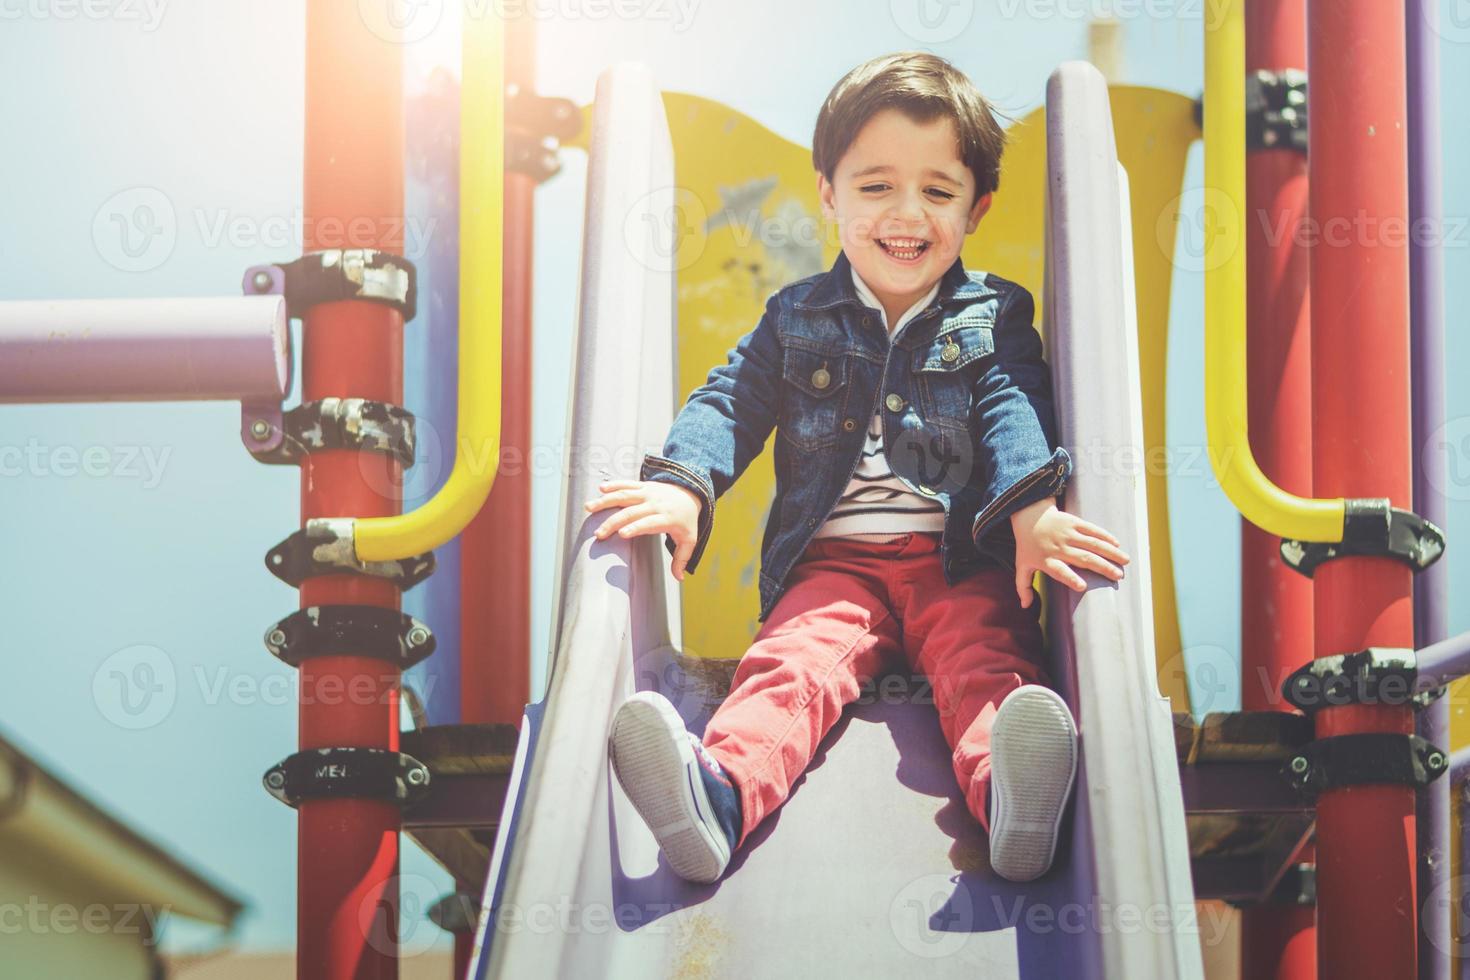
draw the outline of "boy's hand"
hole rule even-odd
[[[616,531],[624,538],[653,533],[668,533],[677,547],[670,567],[675,578],[682,581],[686,565],[697,543],[698,521],[702,503],[698,496],[683,487],[660,481],[609,481],[598,485],[603,495],[583,505],[589,513],[609,507],[622,508],[604,522],[594,535],[600,541]]]
[[[1056,507],[1054,498],[1045,498],[1013,513],[1010,518],[1017,543],[1017,570],[1015,584],[1023,608],[1028,608],[1033,592],[1031,585],[1034,572],[1040,571],[1078,592],[1086,591],[1086,583],[1070,566],[1085,568],[1107,576],[1115,581],[1123,579],[1123,570],[1112,563],[1127,564],[1131,558],[1121,550],[1119,541],[1108,531]]]

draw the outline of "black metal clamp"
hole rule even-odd
[[[1324,708],[1358,704],[1394,705],[1410,705],[1416,709],[1424,707],[1445,693],[1444,687],[1424,684],[1419,677],[1415,652],[1407,648],[1370,647],[1359,651],[1316,658],[1295,671],[1283,681],[1282,692],[1287,701],[1308,715]]]
[[[1283,538],[1280,544],[1280,554],[1285,564],[1310,578],[1319,566],[1333,559],[1352,556],[1387,557],[1403,562],[1416,572],[1422,571],[1440,558],[1446,549],[1444,532],[1431,522],[1410,511],[1392,507],[1387,498],[1350,498],[1345,501],[1343,536],[1341,542],[1307,542]]]
[[[543,96],[510,82],[505,88],[506,154],[506,171],[527,174],[540,183],[560,171],[561,165],[557,154],[559,143],[576,137],[581,129],[581,115],[575,103],[569,99]]]
[[[272,796],[294,808],[304,800],[334,798],[362,798],[384,800],[408,807],[426,796],[430,782],[430,772],[426,765],[409,755],[385,749],[339,747],[299,751],[268,769],[263,778],[264,787]]]
[[[1448,770],[1449,761],[1445,752],[1417,735],[1380,732],[1348,734],[1323,738],[1302,747],[1282,768],[1281,773],[1300,793],[1313,796],[1334,788],[1368,784],[1400,784],[1421,789]]]
[[[277,622],[265,634],[265,644],[270,653],[289,665],[298,667],[307,659],[326,656],[359,656],[385,661],[404,671],[433,654],[437,642],[429,628],[411,616],[394,609],[376,606],[337,604],[305,607]]]
[[[428,909],[427,917],[442,930],[452,933],[472,932],[477,926],[480,915],[480,896],[464,891],[457,891],[443,896]]]
[[[1246,78],[1246,123],[1247,145],[1249,149],[1290,149],[1306,153],[1308,149],[1308,105],[1306,72],[1297,69],[1286,69],[1279,71],[1257,70]]]
[[[241,437],[247,449],[258,461],[275,464],[298,463],[303,454],[317,448],[359,448],[391,453],[407,467],[414,462],[413,416],[400,407],[367,400],[330,398],[302,405],[285,413],[278,402],[242,403]],[[284,295],[289,318],[300,318],[315,304],[342,300],[361,300],[384,304],[398,310],[406,323],[415,316],[417,299],[416,270],[412,262],[400,256],[373,249],[340,249],[309,253],[287,264],[253,266],[246,270],[242,286],[247,295]]]
[[[417,297],[416,269],[410,259],[371,247],[310,252],[291,262],[251,267],[245,275],[245,292],[255,294],[279,293],[285,296],[289,317],[299,318],[317,304],[349,300],[368,301],[388,306],[398,311],[406,323],[415,317]]]
[[[395,457],[405,468],[413,466],[416,450],[415,417],[405,409],[388,403],[365,399],[329,397],[302,404],[284,412],[265,410],[246,420],[246,445],[252,456],[261,463],[276,465],[299,465],[306,454],[331,449],[351,449],[376,452]]]
[[[1316,906],[1317,898],[1316,865],[1311,863],[1298,863],[1286,868],[1277,885],[1265,899],[1264,904],[1279,906]]]
[[[379,578],[393,582],[402,591],[407,591],[432,575],[435,569],[434,553],[428,552],[402,559],[382,561],[363,561],[357,558],[354,549],[353,523],[349,518],[309,519],[306,527],[293,533],[266,553],[265,564],[271,573],[293,587],[299,587],[304,580],[316,576],[347,573]]]

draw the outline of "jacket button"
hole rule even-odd
[[[891,393],[887,395],[885,402],[886,406],[891,412],[901,412],[905,405],[904,399],[896,393]]]
[[[818,368],[812,375],[811,380],[813,385],[819,389],[823,389],[827,387],[830,381],[830,375],[828,371],[823,368]]]
[[[808,519],[807,523],[808,527],[815,527],[816,523],[816,519]]]
[[[958,359],[960,352],[960,348],[952,342],[948,342],[941,350],[941,359],[946,362],[952,362]]]
[[[855,419],[848,418],[843,421],[843,427],[845,431],[853,431],[856,427]]]

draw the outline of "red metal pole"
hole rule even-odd
[[[1310,205],[1316,239],[1311,257],[1313,400],[1313,491],[1319,497],[1378,497],[1411,508],[1409,284],[1404,4],[1372,0],[1308,0],[1308,57],[1310,77]],[[1317,800],[1318,952],[1321,975],[1332,980],[1378,980],[1416,976],[1417,908],[1414,791],[1406,785],[1366,785],[1328,790]],[[1315,640],[1317,656],[1353,652],[1369,646],[1413,647],[1412,571],[1388,558],[1353,557],[1326,562],[1315,574]],[[1326,708],[1316,714],[1317,738],[1360,732],[1414,733],[1414,716],[1410,707],[1352,705]]]
[[[1312,497],[1312,409],[1309,253],[1296,232],[1306,218],[1308,188],[1306,155],[1284,144],[1271,148],[1247,148],[1247,348],[1249,389],[1248,426],[1259,467],[1277,485],[1298,496]],[[1313,657],[1313,582],[1282,564],[1278,539],[1241,519],[1241,559],[1242,710],[1292,710],[1281,697],[1283,679]],[[1315,908],[1273,905],[1245,908],[1241,919],[1241,976],[1253,980],[1316,980]],[[1246,72],[1306,69],[1306,0],[1252,0],[1245,5]],[[1295,860],[1311,861],[1310,845]]]
[[[403,253],[403,107],[400,46],[369,31],[354,0],[313,0],[307,5],[304,208],[306,250],[367,247]],[[398,976],[397,939],[399,812],[393,803],[358,799],[304,800],[298,807],[298,928],[297,975],[304,980],[393,980]],[[356,396],[402,405],[402,318],[388,307],[358,300],[315,305],[305,316],[303,331],[303,400]],[[306,659],[301,665],[300,748],[370,747],[398,750],[399,679],[395,669],[370,658],[339,656]],[[304,456],[301,469],[301,518],[390,516],[400,511],[401,469],[389,454],[333,449]],[[393,582],[363,576],[333,575],[310,578],[300,586],[301,607],[341,602],[398,609],[400,594]]]
[[[530,653],[531,469],[545,454],[533,454],[531,443],[532,378],[532,324],[531,317],[534,177],[507,167],[504,182],[502,465],[484,507],[463,533],[461,557],[461,718],[466,723],[519,723],[530,696]],[[506,17],[505,75],[507,87],[516,86],[527,93],[534,91],[534,20],[529,16]]]
[[[474,929],[461,929],[454,933],[454,948],[452,968],[452,977],[456,980],[469,980],[469,971],[472,965]]]

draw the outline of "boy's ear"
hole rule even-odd
[[[990,208],[994,192],[988,192],[977,199],[970,212],[967,223],[966,234],[974,233],[981,219]]]
[[[835,220],[835,192],[831,184],[819,170],[816,175],[819,203],[824,216],[829,220]]]

